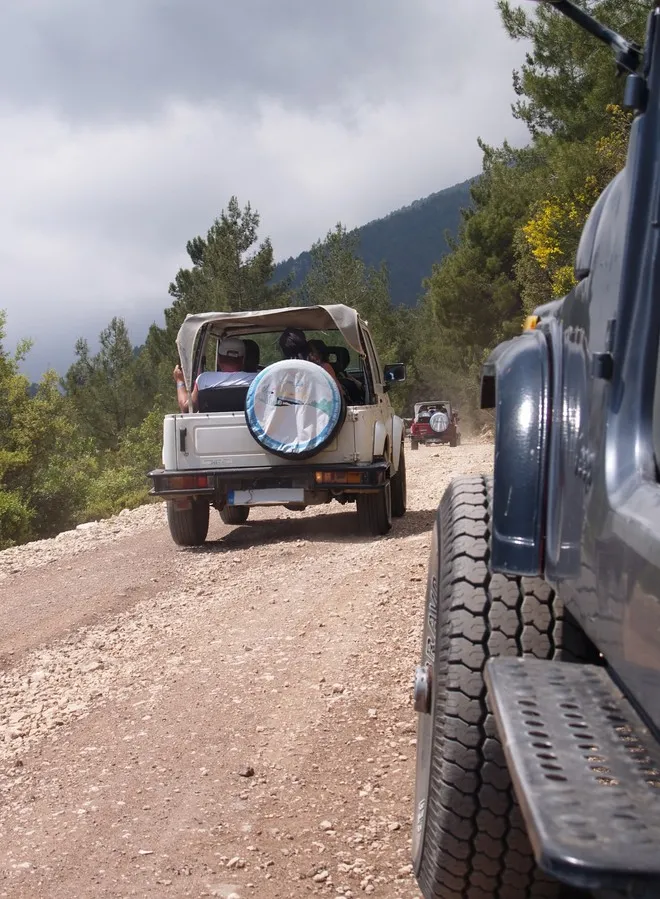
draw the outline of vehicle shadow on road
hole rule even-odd
[[[400,519],[394,519],[391,531],[383,537],[365,537],[358,532],[356,512],[325,513],[297,518],[248,520],[245,524],[235,527],[218,539],[209,538],[204,545],[183,551],[197,553],[215,553],[247,549],[259,545],[300,541],[324,543],[366,543],[389,540],[418,535],[431,530],[435,517],[435,510],[412,510]]]

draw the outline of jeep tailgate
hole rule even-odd
[[[167,470],[187,470],[221,468],[253,468],[286,465],[288,461],[266,451],[253,439],[246,425],[244,413],[240,412],[182,414],[166,416],[164,424],[163,465]],[[340,431],[327,447],[312,458],[324,463],[354,462],[356,453],[355,438],[355,424],[349,413]]]

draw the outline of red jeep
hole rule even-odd
[[[414,407],[414,418],[410,429],[411,449],[417,451],[419,443],[430,444],[448,444],[453,447],[460,445],[460,434],[457,429],[458,415],[449,402],[444,401],[418,403]]]

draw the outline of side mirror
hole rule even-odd
[[[386,389],[394,383],[400,383],[406,381],[406,366],[402,363],[393,363],[395,364],[386,365],[384,369],[384,380]]]

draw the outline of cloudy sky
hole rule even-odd
[[[277,260],[298,254],[340,220],[352,228],[476,173],[481,168],[477,136],[497,144],[507,137],[517,144],[525,141],[523,129],[511,118],[511,70],[520,63],[523,48],[507,40],[491,0],[114,0],[1,0],[0,19],[4,50],[0,56],[0,258],[9,347],[22,335],[36,342],[25,370],[35,378],[50,364],[63,371],[71,360],[76,336],[94,337],[113,315],[125,316],[136,344],[169,302],[167,288],[179,266],[186,263],[185,241],[205,232],[233,193],[261,212],[262,234],[272,236]]]

